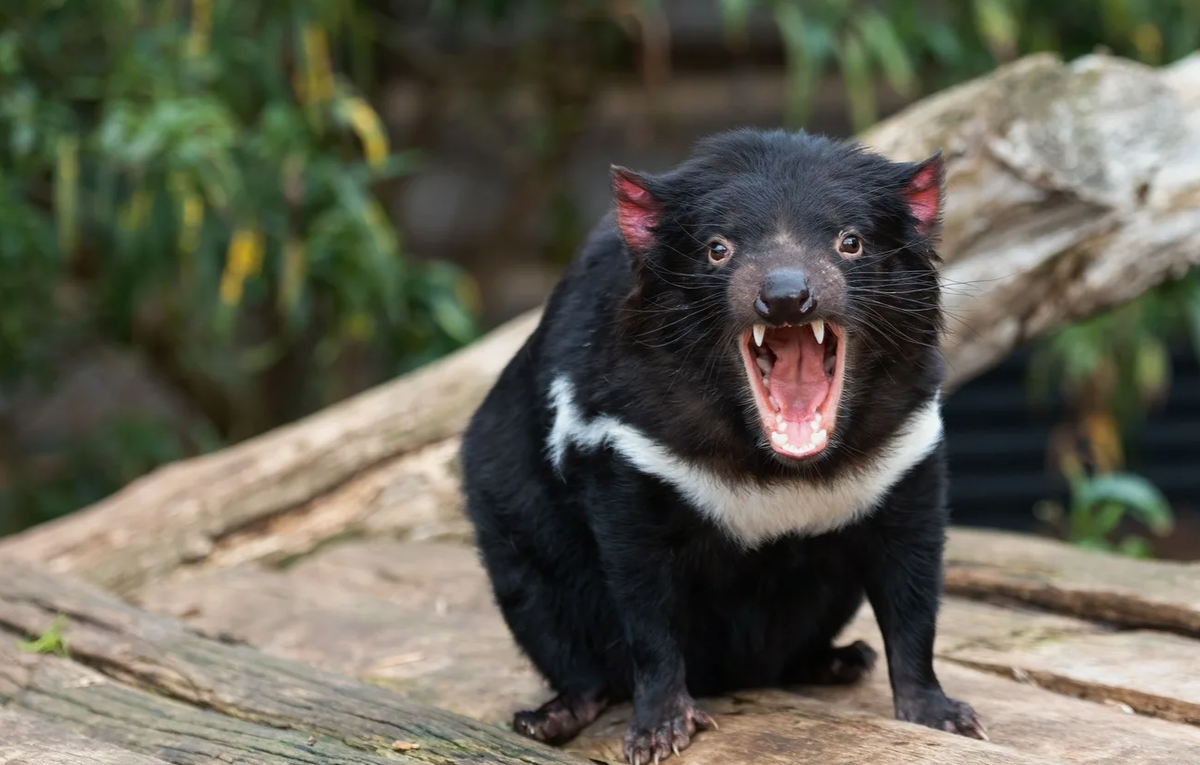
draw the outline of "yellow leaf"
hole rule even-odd
[[[134,192],[129,202],[119,215],[119,226],[127,233],[132,231],[139,230],[144,227],[154,200],[153,192],[140,189]]]
[[[303,31],[303,46],[304,50],[306,81],[304,95],[297,94],[302,102],[320,103],[329,100],[333,93],[332,67],[330,60],[327,35],[323,28],[313,25],[307,25]]]
[[[192,21],[190,29],[187,49],[189,56],[198,57],[207,52],[212,23],[212,0],[192,0]]]
[[[1122,461],[1122,450],[1120,433],[1118,425],[1114,418],[1107,413],[1091,412],[1085,416],[1082,424],[1085,437],[1087,441],[1093,464],[1097,473],[1108,473],[1120,468]]]
[[[1134,28],[1132,37],[1134,45],[1137,49],[1143,61],[1149,64],[1156,64],[1160,62],[1163,45],[1163,39],[1160,31],[1153,23],[1145,22]]]
[[[75,249],[78,239],[78,191],[79,169],[79,146],[78,137],[71,135],[63,135],[57,140],[57,153],[55,193],[55,208],[58,225],[59,247],[64,256],[69,256]]]
[[[284,245],[283,256],[282,283],[280,289],[280,308],[292,307],[298,299],[303,285],[307,266],[304,242],[297,238],[290,237]]]
[[[347,98],[348,104],[346,108],[347,117],[363,145],[366,158],[369,164],[376,167],[385,162],[388,152],[388,141],[377,114],[361,97]]]
[[[200,232],[204,217],[204,204],[202,198],[194,193],[187,193],[181,201],[181,226],[179,246],[181,251],[185,255],[190,255],[194,253],[198,246]]]
[[[346,334],[350,339],[357,341],[362,341],[369,338],[374,327],[374,323],[370,316],[361,312],[356,312],[347,317],[344,323],[343,327]]]
[[[231,238],[227,253],[226,263],[220,283],[220,298],[226,305],[234,306],[240,303],[243,294],[245,281],[249,277],[258,273],[261,268],[263,252],[263,233],[258,228],[238,228]]]

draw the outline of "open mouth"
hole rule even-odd
[[[844,337],[840,328],[819,319],[808,324],[773,327],[757,324],[741,337],[741,351],[762,425],[774,452],[792,458],[810,457],[824,451],[835,423],[843,385]]]

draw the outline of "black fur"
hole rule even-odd
[[[549,462],[546,444],[555,417],[547,396],[552,379],[567,374],[585,416],[610,415],[636,427],[677,455],[736,482],[827,481],[867,463],[916,409],[938,394],[942,372],[935,230],[915,217],[903,192],[920,168],[935,168],[940,198],[940,156],[923,165],[891,162],[853,146],[801,133],[741,130],[707,138],[686,163],[660,176],[635,176],[615,169],[615,179],[634,178],[659,206],[650,246],[630,246],[612,213],[598,225],[550,298],[541,324],[505,369],[466,430],[462,455],[468,510],[497,601],[516,640],[559,695],[541,709],[516,715],[515,729],[552,743],[566,742],[610,703],[633,698],[625,755],[635,764],[671,754],[712,721],[692,700],[741,688],[855,681],[873,666],[875,652],[863,643],[837,649],[832,642],[867,597],[875,610],[885,639],[897,717],[979,737],[983,735],[971,707],[945,697],[931,668],[945,524],[945,468],[940,447],[899,481],[873,512],[834,532],[813,536],[789,535],[747,550],[664,482],[642,473],[610,449],[568,451],[560,471]],[[758,424],[736,340],[756,320],[752,301],[765,269],[787,261],[809,272],[818,316],[842,326],[850,338],[840,415],[828,449],[800,462],[775,455]],[[856,259],[839,259],[833,241],[849,227],[861,234],[866,250]],[[705,245],[717,234],[733,244],[734,254],[726,265],[711,265]]]

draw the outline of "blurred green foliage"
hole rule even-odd
[[[648,89],[664,85],[672,54],[661,0],[268,0],[254,3],[225,0],[6,0],[0,6],[0,390],[53,389],[65,361],[97,343],[136,349],[187,405],[187,426],[148,415],[106,426],[81,442],[39,444],[37,454],[21,454],[13,442],[13,400],[0,396],[0,532],[86,505],[163,462],[221,446],[298,417],[370,384],[438,357],[477,335],[475,285],[456,268],[409,254],[383,205],[385,185],[416,171],[436,118],[422,119],[408,146],[393,148],[373,104],[381,59],[400,67],[441,105],[452,104],[467,138],[499,159],[516,179],[496,233],[520,239],[521,231],[540,230],[555,253],[571,253],[584,229],[561,188],[562,172],[603,79],[639,66]],[[803,124],[819,79],[830,74],[841,77],[856,130],[875,121],[880,86],[909,99],[982,73],[1027,52],[1056,50],[1071,58],[1099,47],[1154,65],[1174,60],[1200,44],[1200,0],[709,0],[723,18],[730,51],[742,49],[750,20],[766,19],[778,30],[789,75],[787,122]],[[1157,305],[1184,305],[1160,290],[1139,302],[1134,320],[1106,318],[1072,328],[1045,344],[1040,373],[1078,382],[1067,395],[1085,396],[1112,365],[1135,375],[1129,385],[1106,388],[1109,409],[1143,401],[1168,378],[1161,342],[1172,329],[1150,317]],[[501,100],[515,92],[534,93],[535,115],[506,116]],[[1113,328],[1145,335],[1112,352],[1103,349]],[[422,35],[410,22],[425,13],[446,34]]]
[[[247,436],[345,395],[330,374],[344,352],[369,353],[383,376],[409,369],[468,341],[476,334],[471,283],[448,265],[409,258],[375,191],[380,182],[414,170],[416,155],[393,150],[366,93],[372,42],[363,35],[360,4],[336,1],[268,2],[137,0],[5,0],[0,12],[0,385],[37,380],[51,386],[56,364],[92,341],[138,347],[200,406],[211,444]],[[142,422],[122,439],[103,438],[99,450],[76,444],[70,451],[104,479],[91,490],[67,492],[72,506],[117,487],[135,473],[192,449],[164,423]],[[39,517],[64,509],[51,492],[39,497],[8,491],[9,511]]]
[[[1126,472],[1127,444],[1145,423],[1147,414],[1167,398],[1171,382],[1171,344],[1189,341],[1200,359],[1200,269],[1193,269],[1182,278],[1168,282],[1115,309],[1084,321],[1063,327],[1036,345],[1029,369],[1030,396],[1036,404],[1045,405],[1058,395],[1067,401],[1070,410],[1060,432],[1064,437],[1051,441],[1051,457],[1070,488],[1071,502],[1066,510],[1053,503],[1044,503],[1034,510],[1041,519],[1059,528],[1065,537],[1085,546],[1119,550],[1142,558],[1150,555],[1150,544],[1140,535],[1114,540],[1120,522],[1128,516],[1159,536],[1172,530],[1172,510],[1155,488],[1137,475]]]
[[[1120,472],[1093,476],[1070,474],[1070,502],[1066,509],[1053,502],[1043,502],[1037,509],[1038,517],[1061,529],[1064,537],[1076,545],[1090,549],[1122,553],[1131,557],[1151,558],[1153,549],[1146,537],[1130,534],[1114,539],[1121,523],[1127,517],[1132,518],[1160,537],[1168,534],[1173,529],[1173,516],[1168,502],[1155,486],[1140,476]]]
[[[769,11],[777,23],[787,51],[791,76],[789,119],[794,124],[803,123],[819,76],[832,68],[840,74],[845,84],[853,125],[860,130],[876,121],[876,86],[882,81],[903,97],[914,97],[925,87],[936,89],[979,75],[1004,62],[1035,52],[1055,52],[1071,58],[1105,47],[1113,53],[1154,65],[1173,60],[1194,51],[1200,43],[1200,0],[1190,0],[966,0],[717,0],[735,40],[753,12]]]

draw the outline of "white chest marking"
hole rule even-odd
[[[751,548],[788,533],[822,533],[843,526],[873,508],[900,478],[929,454],[938,444],[944,431],[937,397],[916,411],[872,463],[831,483],[820,484],[798,481],[764,487],[750,483],[738,484],[680,457],[635,428],[607,414],[586,422],[574,401],[573,385],[564,375],[553,380],[549,396],[556,415],[547,442],[548,457],[559,469],[569,446],[590,451],[607,444],[643,472],[670,484],[743,545]]]

